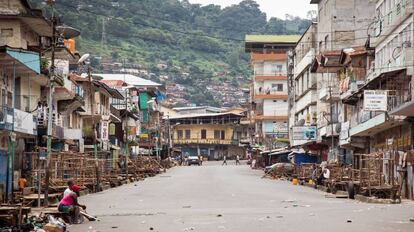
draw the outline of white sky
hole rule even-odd
[[[316,10],[315,4],[310,5],[310,0],[255,0],[260,6],[261,10],[266,13],[268,18],[273,17],[278,17],[283,19],[285,18],[285,14],[289,14],[294,16],[298,16],[304,18],[306,17],[306,13],[310,10]],[[220,5],[223,7],[229,6],[235,4],[237,4],[243,0],[189,0],[190,3],[199,3],[204,5],[213,4]]]

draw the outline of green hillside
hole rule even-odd
[[[93,60],[94,69],[101,69],[100,60],[108,60],[115,62],[126,63],[126,66],[143,68],[154,74],[147,78],[160,82],[159,76],[168,76],[168,82],[179,83],[187,85],[189,94],[185,97],[193,99],[192,103],[220,105],[222,99],[216,99],[207,92],[205,85],[219,85],[222,81],[227,80],[240,87],[245,85],[251,72],[248,63],[248,55],[244,53],[243,42],[244,34],[296,34],[301,33],[311,24],[309,20],[287,16],[285,20],[274,18],[266,20],[266,14],[260,11],[258,4],[252,0],[246,0],[237,5],[225,8],[213,5],[203,6],[196,4],[191,4],[186,0],[114,0],[110,1],[94,0],[56,0],[56,11],[64,23],[80,29],[82,34],[77,40],[77,48],[82,52],[87,52],[102,59]],[[48,9],[40,0],[31,0],[37,6]],[[168,68],[160,69],[156,64],[166,64]]]

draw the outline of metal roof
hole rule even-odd
[[[192,118],[203,117],[213,117],[217,116],[232,115],[242,117],[244,116],[241,114],[231,113],[227,112],[225,113],[220,113],[202,114],[191,114],[181,115],[166,117],[163,118],[166,119],[171,119],[169,120],[176,119]]]
[[[146,79],[140,77],[129,74],[93,74],[93,76],[95,76],[103,78],[103,80],[121,80],[125,82],[130,85],[132,85],[138,87],[158,87],[163,85]]]

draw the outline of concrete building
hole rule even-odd
[[[367,31],[370,28],[375,17],[375,2],[363,0],[346,1],[334,0],[311,0],[311,4],[318,4],[318,10],[317,33],[316,37],[317,43],[316,50],[316,54],[312,65],[311,72],[320,74],[317,83],[317,93],[318,97],[317,108],[317,142],[321,144],[325,144],[327,149],[317,151],[324,159],[335,160],[344,158],[348,152],[346,149],[339,149],[339,135],[341,131],[341,124],[338,122],[342,122],[346,113],[340,97],[339,85],[340,79],[339,71],[343,68],[339,61],[343,49],[354,47],[364,46],[368,40]]]
[[[293,48],[300,37],[295,35],[287,36],[259,35],[247,35],[245,43],[245,51],[251,54],[251,63],[254,69],[253,82],[251,88],[252,116],[254,120],[256,130],[255,132],[256,142],[264,146],[269,149],[277,147],[285,147],[288,143],[288,98],[287,65],[287,51]]]
[[[171,133],[172,143],[175,148],[181,148],[182,156],[194,156],[201,155],[205,158],[212,160],[220,159],[224,156],[231,157],[238,155],[242,158],[245,154],[245,149],[239,145],[242,135],[236,132],[240,132],[239,128],[241,127],[240,120],[244,115],[230,112],[224,112],[222,113],[213,113],[178,115],[167,118],[171,127]]]
[[[289,125],[290,145],[293,147],[303,147],[307,145],[314,145],[316,141],[317,115],[318,114],[317,107],[318,96],[317,91],[317,83],[319,74],[311,72],[311,66],[315,55],[317,43],[317,23],[313,23],[303,35],[292,52],[289,58],[290,59],[289,64],[293,64],[292,74],[289,81],[289,110]]]

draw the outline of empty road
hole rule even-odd
[[[267,231],[276,231],[287,232],[294,231],[319,232],[323,231],[366,232],[386,232],[393,231],[410,232],[414,231],[414,222],[409,222],[414,216],[414,202],[404,202],[398,205],[385,205],[361,203],[353,200],[325,198],[325,193],[304,186],[294,186],[287,182],[260,178],[263,172],[252,170],[246,165],[235,167],[231,160],[229,166],[223,166],[217,162],[208,163],[204,166],[176,167],[159,176],[109,190],[103,192],[82,197],[80,201],[88,206],[88,212],[99,217],[100,221],[71,226],[69,231],[160,231],[164,232],[187,231],[203,231],[207,232],[222,231],[246,232]]]

